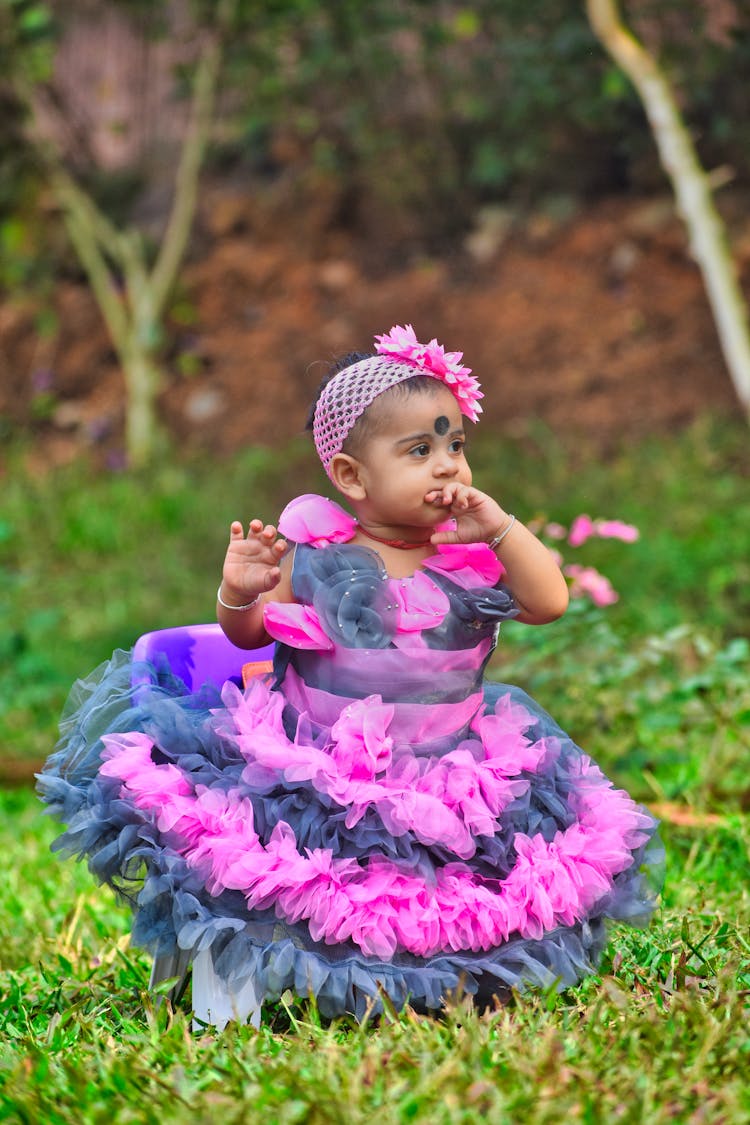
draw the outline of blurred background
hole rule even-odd
[[[748,579],[747,420],[726,367],[705,289],[639,96],[592,31],[585,4],[576,0],[224,0],[204,4],[191,0],[3,0],[0,12],[0,750],[6,780],[25,779],[53,744],[56,721],[71,680],[146,629],[210,618],[229,519],[273,518],[293,493],[326,487],[303,432],[308,403],[329,362],[399,322],[462,352],[486,390],[485,415],[472,440],[478,481],[524,518],[570,526],[577,514],[624,519],[641,530],[637,543],[591,540],[580,552],[610,577],[620,599],[606,608],[582,599],[559,627],[509,632],[495,675],[521,680],[647,798],[702,805],[746,800]],[[740,284],[750,286],[750,16],[739,0],[627,0],[622,17],[663,69],[711,186]],[[706,729],[717,742],[706,766]]]
[[[533,418],[610,446],[623,438],[685,425],[705,408],[734,408],[702,286],[639,98],[594,36],[581,0],[438,2],[434,0],[289,0],[195,3],[4,0],[0,49],[3,124],[0,175],[0,425],[37,441],[36,459],[54,467],[85,451],[111,466],[125,457],[123,366],[90,285],[90,269],[65,224],[70,208],[54,176],[61,165],[114,227],[104,251],[114,287],[125,285],[127,264],[114,246],[114,232],[137,234],[147,268],[165,240],[180,162],[190,132],[193,82],[210,47],[220,50],[194,208],[185,218],[187,243],[164,307],[148,328],[161,376],[158,413],[179,448],[230,452],[251,443],[281,443],[301,431],[310,394],[332,356],[370,344],[373,333],[406,321],[464,353],[487,387],[487,420],[498,432],[521,433]],[[734,0],[630,0],[623,14],[668,72],[705,168],[720,179],[717,199],[744,275],[750,261],[750,14]]]

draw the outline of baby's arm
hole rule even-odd
[[[502,537],[496,548],[496,552],[505,570],[507,583],[521,612],[517,620],[532,624],[543,624],[561,617],[568,605],[568,590],[566,581],[549,549],[527,528],[508,514],[489,496],[472,487],[455,482],[427,494],[426,500],[448,509],[457,522],[456,531],[435,532],[431,538],[433,544],[452,543],[490,542],[497,537]]]
[[[267,642],[268,638],[263,625],[263,607],[266,601],[292,601],[291,574],[291,559],[281,559],[287,548],[285,540],[278,538],[277,531],[273,525],[263,525],[262,521],[255,519],[251,521],[246,537],[241,522],[232,522],[217,603],[217,619],[228,639],[241,648],[251,649]]]

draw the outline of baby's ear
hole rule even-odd
[[[350,500],[361,500],[365,498],[366,492],[362,479],[360,462],[349,454],[339,453],[334,456],[329,467],[331,480],[337,490]]]

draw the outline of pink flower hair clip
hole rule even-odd
[[[482,410],[478,400],[484,397],[479,382],[471,373],[471,369],[461,364],[463,352],[446,352],[434,337],[427,345],[418,341],[412,325],[401,326],[395,325],[389,333],[375,337],[377,353],[396,359],[443,382],[454,395],[463,414],[473,422],[477,422]]]

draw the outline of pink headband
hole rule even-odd
[[[393,327],[389,334],[375,337],[377,355],[366,358],[341,370],[325,386],[315,407],[313,426],[313,436],[317,452],[328,476],[333,457],[340,452],[348,434],[358,419],[377,397],[389,388],[418,374],[438,379],[453,393],[463,414],[476,423],[482,410],[478,400],[483,397],[478,380],[470,374],[471,369],[460,364],[463,353],[446,351],[434,338],[426,346],[418,341],[411,325]]]

